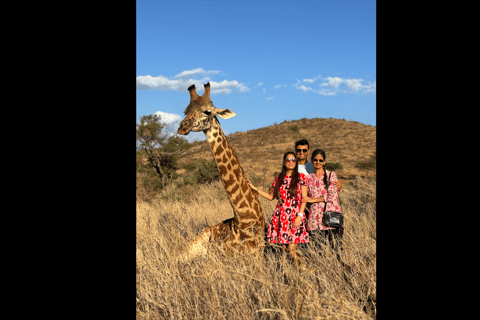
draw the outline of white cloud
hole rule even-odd
[[[346,79],[345,82],[348,91],[351,92],[357,92],[363,88],[361,87],[363,87],[361,83],[363,80],[364,79]]]
[[[171,79],[161,75],[154,77],[150,75],[136,77],[136,88],[139,90],[163,90],[186,91],[190,85],[195,84],[198,95],[204,90],[203,84],[209,82],[211,86],[211,93],[215,94],[219,94],[223,93],[228,94],[234,89],[239,92],[245,92],[251,90],[243,84],[235,80],[230,81],[224,80],[220,82],[215,81],[211,81],[211,78],[204,75],[216,74],[221,72],[217,70],[213,71],[209,70],[205,71],[202,67],[197,69],[184,71],[178,74]],[[204,77],[200,79],[193,79],[192,76],[203,75]]]
[[[270,100],[274,99],[274,97],[267,97],[266,100]]]
[[[369,85],[364,87],[364,90],[362,92],[363,94],[367,94],[374,93],[376,94],[376,81],[374,81],[373,85],[369,80]]]
[[[328,77],[324,80],[328,80],[328,82],[329,86],[335,88],[333,89],[337,89],[343,81],[345,80],[338,77]]]
[[[205,71],[205,70],[201,68],[199,68],[192,70],[188,70],[184,71],[179,74],[176,75],[175,78],[179,78],[188,79],[192,77],[193,75],[202,74],[217,74],[221,72],[219,70],[211,71]]]
[[[250,91],[250,89],[241,83],[235,80],[231,81],[223,80],[222,82],[210,81],[211,88],[211,92],[214,93],[231,93],[233,88],[234,89],[239,92],[243,92]]]
[[[263,94],[267,93],[266,92],[266,88],[263,88]]]
[[[317,78],[312,78],[314,79],[303,79],[303,82],[307,82],[311,83],[315,82]]]
[[[314,83],[316,80],[321,78],[321,75],[318,76],[311,79],[307,79],[307,78],[302,80],[303,82]]]
[[[177,114],[173,114],[160,111],[158,111],[154,113],[161,116],[161,121],[165,123],[170,124],[176,123],[179,124],[182,119],[182,117],[181,116]]]
[[[259,86],[263,85],[263,82],[261,82],[256,85]]]
[[[309,87],[305,87],[304,85],[300,85],[299,79],[296,84],[292,85],[296,88],[301,90],[305,92],[312,91],[322,95],[330,96],[339,93],[357,93],[368,94],[372,93],[376,94],[376,81],[372,84],[369,80],[368,84],[364,84],[364,80],[360,78],[361,79],[345,79],[338,77],[329,77],[325,78],[319,78],[328,82],[324,82],[318,85],[319,89],[315,90]],[[309,82],[313,79],[304,79],[303,82]]]
[[[298,85],[298,83],[294,85],[296,88],[301,90],[305,92],[310,91],[314,90],[313,89],[309,87],[305,87],[304,85]]]
[[[321,89],[323,90],[318,90],[317,92],[322,95],[331,96],[329,95],[334,95],[337,93],[327,89]]]
[[[279,85],[275,85],[274,88],[275,89],[277,89],[281,87],[285,87],[288,85],[282,84],[284,85],[280,84]]]

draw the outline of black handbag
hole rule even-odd
[[[339,228],[343,227],[344,223],[344,218],[343,213],[331,211],[327,211],[325,212],[327,204],[325,200],[324,213],[322,219],[322,225],[331,228]],[[330,184],[330,180],[331,172],[328,178],[328,185],[326,188],[328,193],[328,188]]]

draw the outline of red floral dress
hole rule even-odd
[[[302,219],[300,226],[294,230],[294,232],[291,231],[293,224],[301,205],[302,196],[301,187],[306,185],[306,177],[303,173],[299,173],[299,180],[297,186],[297,196],[293,197],[289,192],[291,177],[286,175],[280,188],[279,193],[281,198],[278,202],[273,214],[272,219],[268,227],[268,240],[273,243],[291,244],[304,243],[309,243],[309,237],[305,227],[306,227],[306,220],[305,215]],[[278,177],[277,175],[271,187],[274,188],[277,182]]]
[[[315,173],[310,174],[306,178],[308,189],[308,197],[315,198],[324,197],[327,204],[326,211],[333,211],[343,213],[339,203],[339,198],[336,185],[337,177],[335,172],[326,170],[327,178],[330,176],[330,183],[327,191],[323,181],[324,174],[319,179]],[[323,226],[321,223],[323,217],[325,202],[316,202],[311,205],[308,215],[307,226],[306,225],[308,231],[333,229]]]

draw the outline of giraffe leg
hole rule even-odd
[[[208,243],[212,233],[214,226],[208,226],[200,232],[200,233],[186,248],[179,256],[176,261],[186,262],[198,256],[206,256],[207,252]]]

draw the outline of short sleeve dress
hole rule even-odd
[[[308,233],[306,230],[306,220],[305,215],[302,219],[300,226],[292,231],[293,224],[301,205],[302,196],[301,187],[306,185],[306,177],[303,173],[299,173],[299,180],[297,186],[297,196],[295,197],[288,192],[290,186],[291,176],[285,176],[281,186],[279,192],[281,198],[278,202],[272,216],[272,219],[268,227],[268,233],[267,237],[270,242],[275,243],[287,244],[308,243],[309,239]],[[277,184],[278,175],[272,185],[272,189]]]
[[[324,197],[326,204],[326,211],[333,211],[343,213],[339,203],[339,198],[336,185],[337,177],[335,172],[326,170],[327,178],[330,177],[330,183],[328,188],[325,188],[323,180],[323,174],[319,179],[315,172],[307,176],[308,196],[314,198]],[[322,225],[321,221],[323,217],[325,202],[312,203],[308,216],[307,225],[307,231],[320,230],[324,230],[333,229]]]

